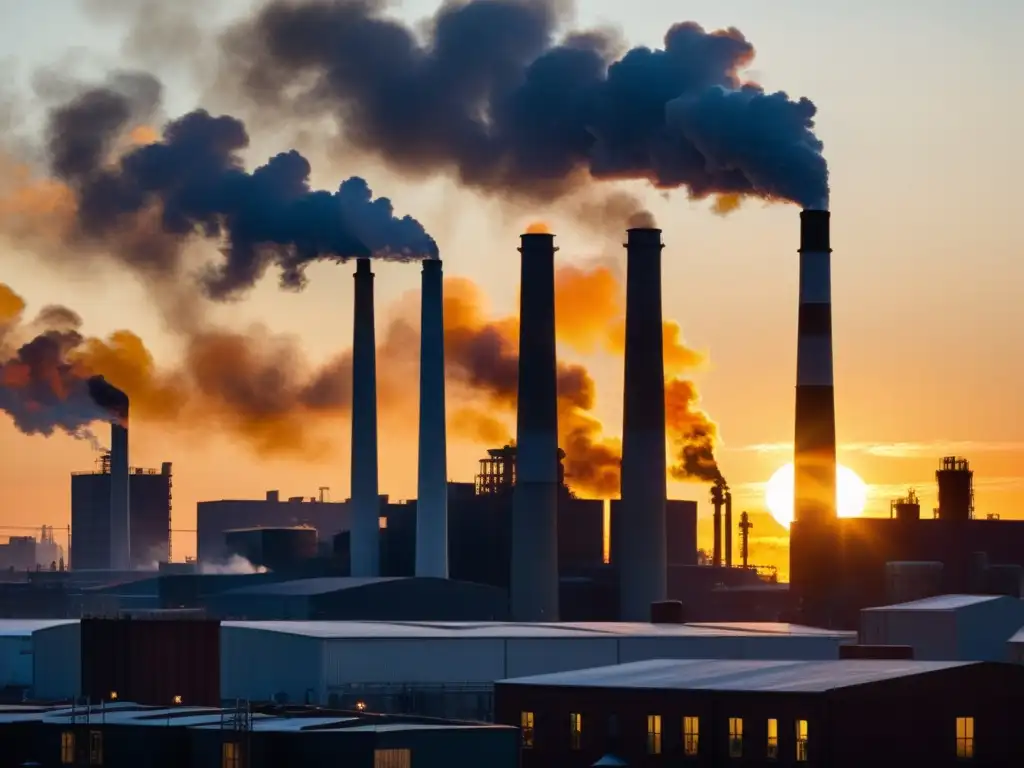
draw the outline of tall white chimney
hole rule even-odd
[[[354,577],[379,577],[379,525],[380,509],[378,475],[378,453],[374,297],[374,276],[369,259],[361,258],[357,260],[354,278],[355,286],[351,424],[352,434],[351,457],[351,489],[350,574]]]
[[[448,578],[447,466],[446,455],[446,417],[442,263],[438,258],[423,261],[421,297],[421,332],[418,484],[415,574],[421,577]]]
[[[622,519],[615,529],[622,542],[619,548],[620,617],[623,621],[650,622],[652,603],[665,601],[667,591],[666,502],[666,473],[667,469],[661,268],[661,229],[633,228],[627,231],[627,267],[623,429],[620,514]]]

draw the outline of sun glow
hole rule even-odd
[[[776,471],[767,483],[765,491],[765,502],[770,512],[777,522],[788,528],[793,519],[794,473],[794,463],[788,463]],[[855,517],[861,514],[865,508],[867,497],[867,485],[852,469],[838,464],[837,469],[837,494],[838,516],[843,517]]]

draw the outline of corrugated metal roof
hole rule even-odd
[[[856,638],[856,633],[824,630],[777,623],[756,623],[709,625],[632,623],[596,623],[578,622],[572,623],[452,622],[288,621],[224,621],[221,627],[268,631],[326,639],[422,639],[445,638],[486,638],[501,639],[524,638],[551,639],[557,638],[676,637],[734,637],[795,636],[832,637],[841,641]]]
[[[40,619],[0,619],[0,637],[29,637],[36,631],[62,625],[77,623],[77,620]]]
[[[1009,642],[1016,644],[1024,644],[1024,628],[1020,628],[1010,639]]]
[[[930,597],[908,602],[884,606],[873,607],[863,609],[870,611],[889,611],[893,610],[908,611],[953,611],[998,600],[1004,600],[1007,596],[995,595],[972,595],[950,594]]]
[[[813,693],[972,665],[977,662],[940,662],[897,660],[765,661],[761,660],[650,660],[612,666],[550,674],[499,681],[505,684],[550,686],[754,692],[804,692]]]

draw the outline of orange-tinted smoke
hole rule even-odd
[[[535,221],[526,226],[525,233],[528,234],[551,234],[552,232],[551,228],[546,222],[540,221]]]
[[[613,355],[623,355],[625,342],[625,293],[624,286],[615,271],[609,267],[601,265],[588,268],[569,265],[556,269],[556,331],[560,341],[587,355],[601,349]],[[707,362],[704,354],[690,347],[684,342],[679,324],[671,319],[663,322],[663,344],[666,376],[676,376],[699,368]]]

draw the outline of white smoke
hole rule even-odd
[[[199,572],[206,575],[221,574],[246,574],[267,573],[268,569],[263,566],[257,566],[244,557],[236,554],[224,561],[212,561],[200,563]]]

